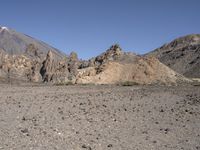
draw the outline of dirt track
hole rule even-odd
[[[200,150],[200,87],[186,86],[177,87],[141,86],[128,87],[112,86],[20,86],[16,86],[0,85],[0,150],[112,150],[165,150],[169,149]]]

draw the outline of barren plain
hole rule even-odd
[[[200,150],[200,86],[195,86],[187,85],[166,87],[164,86],[130,86],[98,85],[99,86],[89,85],[59,86],[37,85],[6,85],[2,84],[0,87],[0,150],[182,150]]]

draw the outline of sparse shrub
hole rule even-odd
[[[194,85],[192,86],[200,86],[200,82],[196,82],[192,84]]]
[[[78,85],[87,86],[95,86],[97,84],[93,83],[83,83]]]
[[[60,82],[53,84],[56,86],[62,86],[73,85],[75,84],[70,81],[67,82]]]
[[[192,85],[195,86],[200,86],[200,79],[194,79],[196,78],[192,79],[193,80]]]
[[[126,82],[122,82],[117,85],[126,86],[130,86],[139,85],[139,83],[132,81],[124,81]]]

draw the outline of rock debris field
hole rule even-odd
[[[0,85],[0,150],[169,150],[200,150],[200,86],[173,86],[169,87],[159,86],[109,86],[103,85],[99,86],[89,85],[65,86],[29,85]]]

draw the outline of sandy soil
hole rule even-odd
[[[189,86],[171,87],[149,86],[135,86],[131,87],[109,86],[32,86],[18,86],[0,85],[0,150],[112,150],[178,150],[196,150],[200,149],[200,87]]]

